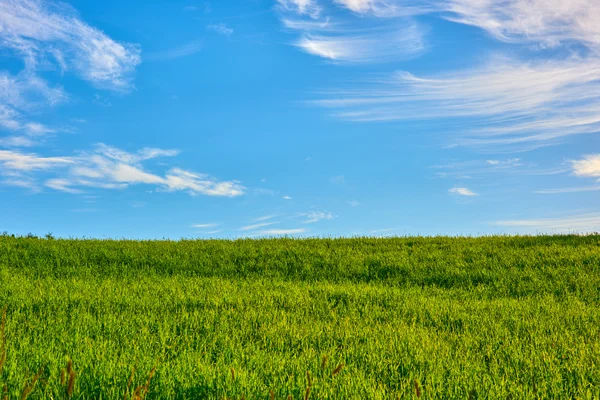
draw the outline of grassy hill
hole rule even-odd
[[[0,236],[0,310],[6,308],[0,335],[0,386],[10,399],[72,398],[81,399],[163,398],[266,399],[394,399],[398,398],[455,399],[599,398],[600,382],[600,235],[570,236],[444,238],[264,239],[260,240],[156,241],[60,240]]]

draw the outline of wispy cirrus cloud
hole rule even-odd
[[[24,67],[17,75],[7,71],[0,71],[0,129],[11,131],[11,139],[4,139],[1,144],[6,147],[28,147],[38,142],[43,136],[60,130],[32,120],[32,114],[39,114],[40,110],[60,104],[70,99],[68,93],[59,85],[52,85],[46,80],[54,73],[58,76],[73,73],[97,88],[128,93],[133,87],[132,80],[135,69],[141,61],[139,45],[116,42],[100,30],[86,24],[72,7],[65,3],[36,0],[11,0],[0,2],[0,48],[5,56],[22,60]],[[39,74],[39,70],[45,71],[44,77]]]
[[[377,30],[353,33],[348,32],[329,34],[306,33],[296,41],[295,45],[310,54],[324,58],[334,62],[355,63],[372,63],[413,57],[423,52],[425,47],[423,39],[423,31],[415,24],[406,24],[408,25],[381,32]]]
[[[506,151],[527,151],[561,142],[571,135],[598,133],[600,129],[600,23],[600,7],[588,0],[502,0],[336,0],[332,2],[322,1],[311,3],[321,11],[310,18],[283,19],[285,26],[309,35],[302,43],[304,50],[328,58],[353,59],[342,51],[348,49],[356,61],[369,58],[348,46],[338,45],[337,40],[319,42],[309,40],[311,35],[335,38],[339,31],[342,37],[351,39],[356,31],[364,34],[365,21],[377,21],[382,26],[402,24],[406,17],[428,14],[460,24],[478,27],[500,41],[517,44],[526,44],[536,56],[528,61],[512,57],[492,56],[489,62],[471,69],[421,76],[402,71],[331,90],[315,103],[330,109],[332,115],[345,120],[370,122],[383,121],[453,119],[460,128],[451,133],[453,145],[458,145]],[[565,52],[546,52],[540,58],[540,50],[561,46],[573,55],[565,57]],[[359,43],[356,47],[362,50],[366,48],[385,53],[385,46],[369,46]],[[343,14],[340,22],[340,8],[355,15],[358,20]],[[467,129],[459,125],[468,120]]]
[[[64,70],[73,70],[82,78],[97,87],[120,91],[131,90],[131,76],[141,60],[139,47],[132,44],[116,42],[100,30],[90,26],[80,19],[75,10],[65,3],[36,0],[13,0],[0,3],[0,45],[23,58],[27,71],[33,71],[42,60],[52,59],[56,66]]]
[[[217,24],[211,24],[206,27],[209,30],[217,33],[224,36],[231,36],[234,32],[234,30],[226,25],[225,23],[219,23]]]
[[[261,222],[265,221],[270,220],[279,216],[278,214],[269,214],[271,215],[266,215],[252,219],[251,221],[254,222]]]
[[[244,226],[238,229],[241,231],[246,231],[255,230],[269,226],[277,224],[279,222],[264,222],[260,223]]]
[[[204,229],[214,228],[219,226],[221,224],[213,223],[203,223],[201,224],[193,224],[192,226],[193,228]]]
[[[304,229],[266,229],[268,230],[264,230],[257,232],[258,235],[269,236],[288,235],[292,235],[304,233],[307,231]]]
[[[289,12],[293,12],[302,15],[307,15],[313,18],[318,18],[322,10],[321,6],[318,4],[317,0],[277,0],[278,3],[281,9]]]
[[[306,219],[302,222],[307,224],[311,223],[314,223],[318,222],[322,220],[330,220],[335,218],[334,214],[328,211],[309,211],[311,212],[303,213],[302,213],[298,215]]]
[[[150,148],[145,148],[133,153],[131,153],[99,143],[92,151],[82,152],[75,156],[55,157],[45,157],[32,153],[23,153],[18,151],[0,150],[0,175],[11,177],[13,181],[18,177],[20,181],[35,182],[45,180],[44,186],[68,193],[80,193],[86,188],[121,189],[140,184],[152,185],[163,191],[183,191],[196,195],[235,197],[244,194],[246,189],[237,181],[221,181],[207,175],[172,167],[165,174],[157,174],[149,171],[142,165],[143,161],[158,157],[171,157],[177,155],[179,151]]]
[[[150,61],[167,61],[185,57],[193,55],[199,52],[203,49],[204,45],[203,41],[199,40],[195,40],[163,51],[152,52],[144,56],[144,59]]]
[[[565,42],[579,42],[591,47],[600,46],[600,27],[597,22],[600,18],[600,11],[596,4],[587,0],[573,0],[567,1],[555,0],[390,0],[334,0],[341,6],[361,15],[370,15],[382,18],[411,15],[434,14],[453,22],[474,26],[483,29],[498,40],[514,43],[539,43],[546,46],[555,46]]]
[[[586,187],[573,187],[565,188],[551,189],[537,190],[533,193],[542,194],[555,194],[576,193],[587,192],[600,191],[600,186],[588,186]]]
[[[288,31],[296,33],[300,37],[292,43],[297,47],[308,53],[336,63],[368,63],[383,62],[414,57],[425,51],[424,28],[412,20],[404,19],[383,23],[375,18],[354,15],[343,11],[336,2],[322,2],[302,0],[279,0],[281,22]]]
[[[497,58],[483,66],[467,71],[446,73],[424,78],[402,71],[360,89],[349,89],[333,92],[315,103],[333,110],[332,114],[343,119],[362,121],[422,120],[452,118],[461,121],[468,119],[470,124],[454,142],[459,145],[480,147],[485,146],[516,146],[534,148],[539,145],[556,143],[570,135],[597,133],[600,129],[600,61],[576,59],[522,62],[506,58]]]

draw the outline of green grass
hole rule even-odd
[[[39,373],[28,399],[67,399],[67,385],[61,385],[61,372],[72,359],[75,376],[72,399],[124,399],[133,367],[136,371],[128,393],[145,384],[152,369],[157,369],[148,386],[147,399],[243,399],[268,399],[272,390],[276,399],[303,399],[310,379],[310,399],[385,399],[408,398],[437,399],[597,399],[600,392],[600,235],[531,237],[344,239],[285,239],[222,241],[131,241],[53,240],[0,236],[0,309],[6,306],[5,341],[0,336],[0,362],[5,349],[6,358],[0,373],[0,391],[5,385],[9,399],[21,399],[25,383]]]

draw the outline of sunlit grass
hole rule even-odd
[[[0,389],[6,387],[8,398],[20,399],[29,387],[29,399],[215,398],[246,399],[292,398],[367,399],[425,398],[454,399],[598,398],[600,384],[600,235],[580,236],[455,238],[340,239],[205,241],[95,241],[0,237],[0,309],[6,307],[5,340],[0,339],[0,359],[5,349],[6,358],[0,370]]]

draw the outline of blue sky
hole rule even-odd
[[[82,237],[150,238],[292,236],[471,235],[502,233],[579,232],[600,231],[600,8],[588,0],[382,0],[112,1],[0,0],[0,231]]]

